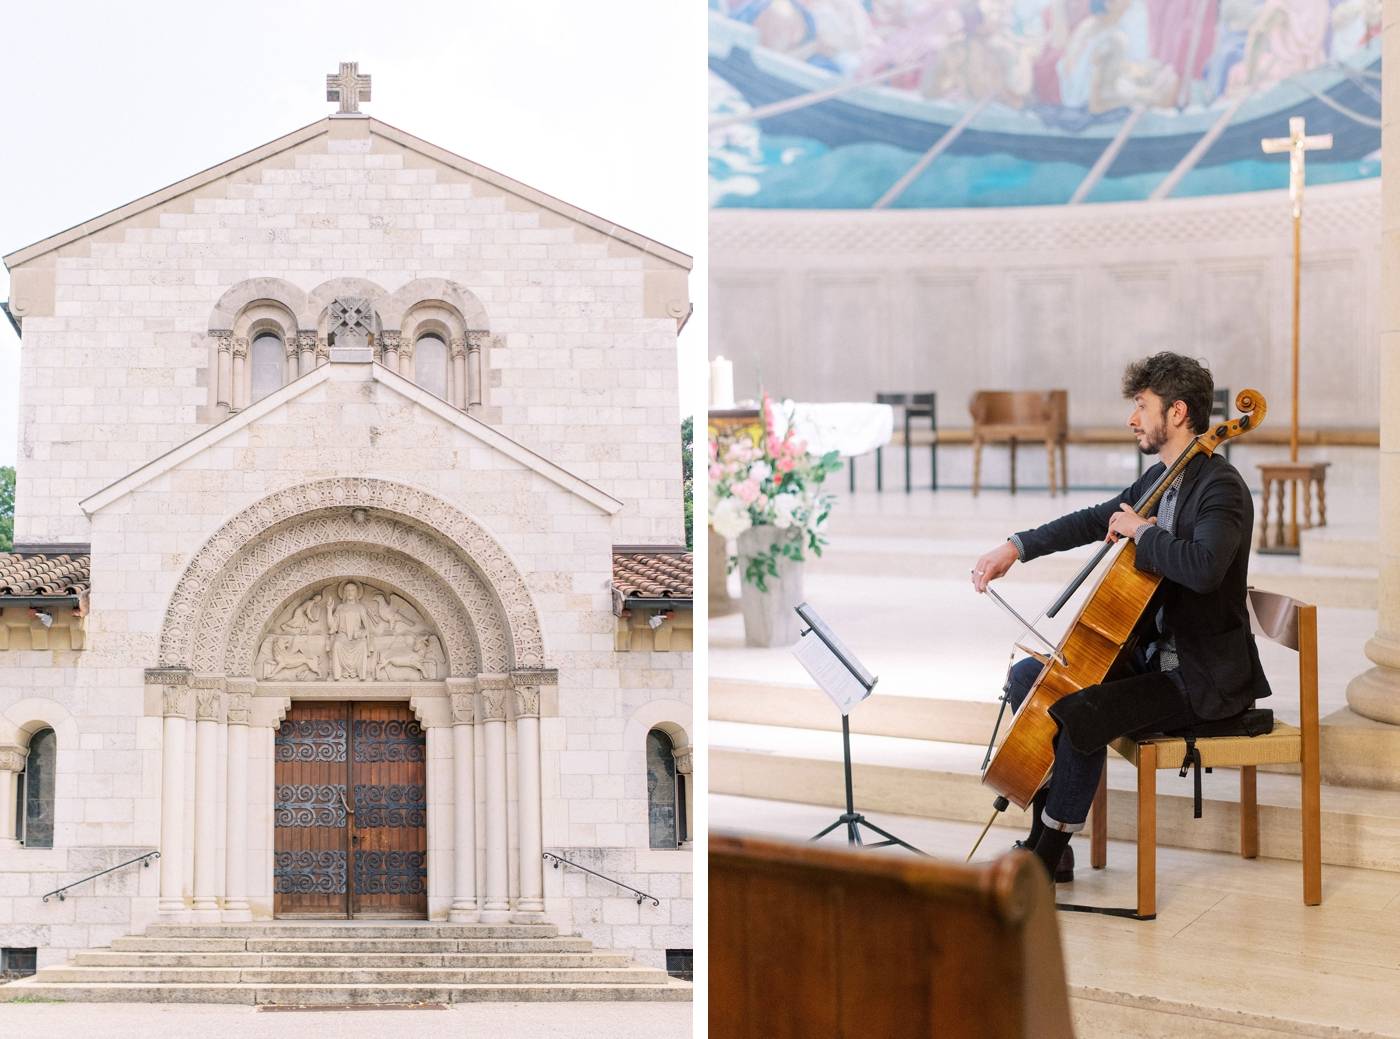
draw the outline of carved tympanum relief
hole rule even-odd
[[[447,677],[447,659],[439,634],[407,600],[397,594],[357,580],[342,580],[290,602],[276,616],[260,642],[254,673],[259,680],[294,681],[436,681]]]

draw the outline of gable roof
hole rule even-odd
[[[332,368],[345,362],[333,361],[315,368],[234,415],[229,417],[79,502],[84,513],[90,516],[142,486],[324,383],[331,377]],[[576,476],[492,427],[463,413],[410,381],[377,363],[361,363],[368,371],[366,378],[380,383],[413,401],[464,432],[610,515],[622,510],[623,503],[599,488]]]
[[[4,256],[4,264],[11,270],[49,252],[79,240],[297,146],[330,133],[333,124],[349,118],[365,119],[370,135],[376,135],[603,234],[689,271],[693,259],[688,255],[613,222],[540,191],[496,171],[437,146],[372,117],[340,117],[328,116],[265,144]]]

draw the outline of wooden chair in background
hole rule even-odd
[[[1300,728],[1275,721],[1272,733],[1256,736],[1205,737],[1195,740],[1202,768],[1221,767],[1240,768],[1240,855],[1248,859],[1258,856],[1257,765],[1293,763],[1301,764],[1301,824],[1304,904],[1317,906],[1321,900],[1320,767],[1316,607],[1277,593],[1250,588],[1249,603],[1255,632],[1298,652],[1300,703]],[[1152,919],[1156,911],[1156,772],[1160,769],[1179,769],[1187,752],[1185,739],[1170,736],[1138,741],[1123,737],[1110,745],[1137,768],[1137,918]],[[1107,865],[1107,795],[1106,770],[1092,809],[1091,864],[1096,870]]]
[[[973,461],[972,492],[975,496],[980,490],[981,451],[985,443],[1008,442],[1010,451],[1010,491],[1016,493],[1016,450],[1018,441],[1044,441],[1048,462],[1048,484],[1051,495],[1067,489],[1067,472],[1066,445],[1068,434],[1067,390],[1033,391],[1011,391],[981,390],[974,394],[969,405],[972,421]],[[1059,476],[1057,481],[1056,451],[1059,455]]]
[[[818,1036],[859,1036],[865,1039],[998,1039],[1071,1037],[1072,1031],[1065,975],[1051,890],[1042,869],[1027,852],[1014,852],[981,866],[714,834],[709,842],[709,1032],[727,1039],[807,1039]]]

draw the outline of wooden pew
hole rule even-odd
[[[984,1039],[1056,1039],[1073,1036],[1051,885],[1029,852],[1010,852],[985,867],[712,833],[709,848],[709,1035],[726,1039],[806,1039],[810,1037]]]

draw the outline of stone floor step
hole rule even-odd
[[[190,952],[224,952],[383,953],[387,944],[383,939],[287,938],[158,938],[133,936],[114,939],[111,946],[113,951]],[[393,951],[405,953],[481,953],[500,952],[539,953],[592,951],[592,942],[581,938],[492,939],[437,939],[399,938],[392,943]]]
[[[44,968],[34,978],[40,984],[224,984],[303,986],[324,985],[465,985],[662,984],[668,979],[664,970],[639,966],[608,968],[573,967],[567,968],[463,968],[309,967],[200,967],[178,968],[142,965],[113,967],[67,966]]]
[[[0,1003],[19,1000],[68,1002],[223,1003],[258,1005],[333,1006],[357,1004],[411,1004],[488,1001],[497,1002],[543,1002],[598,1001],[626,1002],[691,1001],[692,985],[669,978],[665,984],[450,985],[428,986],[344,985],[317,986],[232,984],[170,984],[118,983],[96,984],[73,983],[43,984],[31,979],[0,985]]]
[[[344,953],[224,952],[202,953],[160,952],[123,952],[96,950],[74,953],[73,963],[78,966],[113,967],[135,966],[168,967],[310,967],[328,968],[344,965],[366,967],[528,968],[545,967],[577,967],[606,968],[627,966],[632,962],[627,955],[607,952],[553,953]]]
[[[852,734],[855,807],[865,813],[885,812],[980,823],[988,819],[992,797],[979,778],[985,748],[969,744]],[[809,804],[839,805],[843,796],[841,745],[829,733],[772,726],[711,722],[710,792]],[[1323,863],[1400,872],[1400,792],[1324,786],[1322,793]],[[1238,771],[1218,768],[1203,778],[1204,818],[1193,819],[1192,778],[1179,778],[1175,771],[1158,771],[1158,845],[1226,852],[1238,851]],[[1300,859],[1299,783],[1295,775],[1259,774],[1260,855],[1273,858]],[[1112,753],[1109,758],[1109,837],[1129,841],[1136,836],[1136,771]],[[1022,812],[1012,809],[995,817],[998,826],[1020,830],[1028,825]]]
[[[439,924],[417,921],[394,923],[350,921],[344,922],[283,922],[263,924],[150,924],[144,932],[147,937],[212,938],[342,938],[346,939],[419,938],[466,939],[477,938],[549,938],[558,936],[558,928],[552,924]]]

